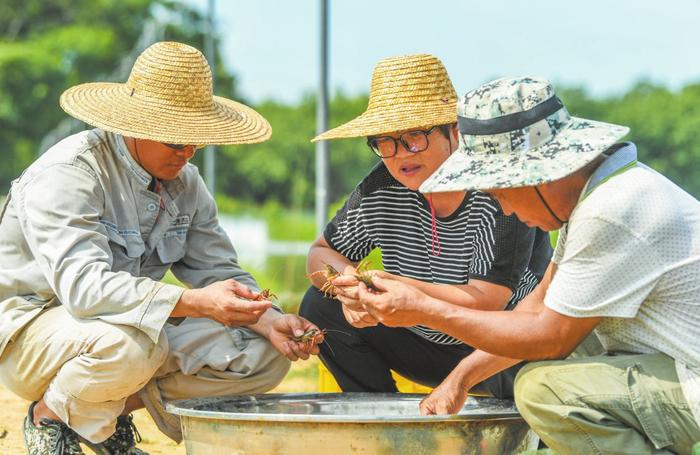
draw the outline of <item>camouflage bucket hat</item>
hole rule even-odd
[[[457,110],[461,146],[419,188],[424,193],[478,189],[491,189],[533,186],[561,179],[583,167],[626,134],[630,129],[622,126],[572,117],[559,99],[548,80],[528,77],[498,79],[469,92],[458,101]]]

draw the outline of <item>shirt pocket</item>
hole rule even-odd
[[[112,265],[112,271],[125,271],[129,272],[133,275],[137,276],[140,271],[141,258],[145,251],[145,245],[140,235],[134,234],[125,234],[111,229],[107,229],[108,238],[113,260]]]
[[[168,229],[165,233],[162,240],[157,244],[156,249],[161,262],[164,264],[170,264],[175,263],[184,257],[186,253],[187,247],[186,243],[187,235],[190,225],[190,216],[184,215],[175,218]]]
[[[627,368],[627,375],[629,395],[633,410],[643,429],[649,439],[654,445],[656,449],[662,449],[674,444],[674,440],[672,436],[672,432],[669,427],[669,415],[665,411],[662,398],[661,388],[653,386],[656,379],[652,376],[644,373],[640,365],[634,365]]]

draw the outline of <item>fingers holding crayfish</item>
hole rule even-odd
[[[302,332],[295,331],[295,336],[288,342],[290,351],[300,358],[305,360],[308,359],[309,355],[318,355],[319,351],[318,345],[324,341],[325,330],[321,330],[314,325],[309,323],[309,326]]]

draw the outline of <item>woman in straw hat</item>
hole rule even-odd
[[[459,411],[471,386],[523,359],[548,361],[527,364],[519,373],[514,389],[518,410],[549,447],[562,454],[609,454],[690,453],[700,436],[700,202],[657,173],[637,161],[636,147],[631,143],[616,143],[629,131],[626,127],[572,117],[545,79],[522,77],[496,80],[468,93],[459,103],[461,148],[420,188],[427,192],[485,188],[498,200],[505,213],[515,213],[524,222],[548,230],[561,229],[556,250],[542,282],[513,312],[487,312],[458,307],[424,295],[417,289],[380,278],[373,283],[383,293],[374,295],[360,285],[361,307],[388,326],[405,326],[419,320],[410,315],[424,307],[436,309],[429,324],[477,347],[421,405],[422,412],[429,414]],[[591,333],[595,333],[607,351],[606,355],[563,360]]]
[[[444,67],[438,59],[429,55],[411,55],[384,59],[377,64],[373,74],[368,109],[358,118],[318,136],[315,140],[367,136],[370,149],[382,159],[356,188],[311,248],[307,265],[310,272],[323,269],[326,263],[347,274],[334,281],[337,300],[329,301],[317,288],[325,287],[325,279],[317,273],[301,304],[300,314],[324,328],[331,328],[321,349],[321,358],[344,391],[396,392],[390,369],[427,386],[436,386],[473,349],[453,337],[418,323],[408,328],[388,328],[364,311],[353,310],[357,289],[354,266],[374,248],[381,247],[385,275],[413,285],[428,293],[466,307],[493,310],[511,308],[537,284],[550,257],[551,249],[546,234],[503,215],[494,201],[485,193],[458,191],[425,198],[417,189],[450,155],[458,145],[456,126],[456,94]],[[512,396],[512,381],[518,366],[480,385],[479,391],[498,396]]]
[[[178,418],[166,413],[162,404],[169,399],[267,391],[279,383],[289,369],[289,359],[307,358],[318,349],[293,339],[314,326],[299,316],[281,314],[259,291],[254,278],[238,266],[235,249],[219,225],[215,203],[194,166],[189,164],[198,144],[236,144],[262,142],[272,134],[268,122],[248,106],[212,95],[211,71],[202,53],[181,43],[163,42],[152,45],[139,56],[126,83],[89,83],[70,88],[61,96],[61,107],[71,115],[98,128],[67,137],[46,152],[13,183],[0,223],[0,351],[0,380],[10,390],[32,402],[24,426],[25,440],[30,454],[81,454],[80,441],[102,454],[137,454],[130,411],[145,406],[164,433],[178,442],[181,438]],[[159,282],[168,270],[192,289]]]

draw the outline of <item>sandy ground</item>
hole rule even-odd
[[[14,455],[25,454],[26,450],[23,442],[22,423],[28,409],[29,403],[15,396],[11,392],[0,386],[0,451],[0,455]],[[160,433],[148,414],[144,410],[134,413],[134,420],[143,440],[138,446],[152,455],[185,455],[184,445],[178,445]],[[318,390],[317,370],[318,360],[314,358],[306,362],[295,362],[285,380],[273,392],[314,392]],[[85,453],[91,453],[87,448]]]

